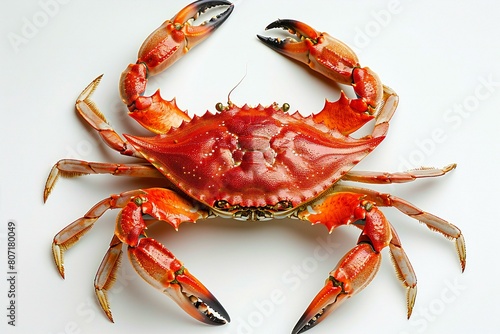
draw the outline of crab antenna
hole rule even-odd
[[[245,67],[245,74],[243,76],[235,86],[229,91],[228,96],[228,105],[232,105],[232,103],[230,99],[230,96],[233,92],[242,82],[246,77],[248,73],[248,63]]]

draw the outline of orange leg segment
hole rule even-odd
[[[397,275],[407,290],[407,300],[408,318],[410,317],[415,302],[417,281],[415,273],[395,230],[377,207],[394,207],[403,213],[425,224],[432,230],[439,232],[455,242],[463,272],[466,261],[465,241],[461,232],[457,227],[438,217],[422,210],[407,201],[392,195],[352,186],[340,185],[335,186],[324,197],[312,202],[296,214],[299,219],[307,220],[314,224],[324,224],[331,233],[336,227],[353,224],[362,230],[357,246],[347,253],[331,273],[324,287],[313,300],[293,330],[292,334],[301,333],[311,328],[321,321],[346,299],[363,289],[374,278],[380,263],[380,251],[388,245]],[[453,169],[456,165],[451,165],[441,169],[425,169],[393,174],[366,172],[358,173],[352,172],[345,178],[353,181],[373,183],[408,182],[421,177],[431,177],[443,175]]]
[[[454,241],[461,266],[462,271],[465,271],[466,261],[466,249],[464,236],[459,228],[443,219],[432,214],[424,211],[417,207],[413,204],[401,198],[385,193],[380,193],[376,191],[368,189],[350,186],[340,185],[334,186],[334,191],[353,191],[365,195],[367,200],[373,201],[378,207],[394,207],[406,215],[419,221],[426,225],[430,229],[437,232]]]
[[[175,256],[164,246],[155,240],[146,236],[147,227],[154,222],[161,221],[169,223],[177,230],[180,224],[184,222],[194,222],[208,217],[208,212],[196,206],[189,200],[168,189],[157,188],[131,191],[112,196],[99,202],[82,217],[66,227],[55,236],[53,246],[54,258],[60,273],[64,278],[63,252],[76,243],[108,209],[121,208],[116,224],[114,236],[97,272],[94,282],[96,295],[101,307],[109,319],[113,321],[107,293],[114,283],[124,244],[128,246],[129,258],[134,268],[144,280],[170,297],[194,318],[207,324],[218,325],[224,324],[230,321],[229,316],[219,302],[199,280],[191,274]],[[153,218],[148,220],[145,216]]]
[[[59,177],[75,177],[92,174],[110,174],[116,176],[140,177],[155,178],[165,178],[156,168],[149,164],[123,164],[111,163],[89,162],[81,160],[69,159],[62,159],[53,166],[46,181],[43,198],[45,203],[46,202]]]
[[[115,235],[120,241],[128,245],[129,258],[134,268],[141,277],[151,285],[169,296],[182,308],[195,319],[208,324],[219,325],[224,324],[230,321],[229,316],[222,306],[203,284],[197,280],[167,248],[153,239],[146,237],[145,232],[147,225],[143,218],[145,214],[157,220],[168,222],[177,230],[182,222],[195,222],[199,219],[207,218],[208,213],[193,206],[190,201],[178,195],[174,191],[160,188],[146,189],[143,194],[131,198],[130,202],[124,207],[117,220]],[[116,262],[110,261],[111,266]]]
[[[367,198],[365,194],[352,191],[335,191],[310,204],[302,211],[298,213],[298,218],[309,221],[313,224],[324,224],[331,233],[337,226],[348,225],[354,225],[362,230],[357,245],[342,258],[335,269],[331,272],[322,290],[318,293],[299,320],[291,334],[301,333],[316,325],[337,308],[347,299],[359,292],[371,282],[378,270],[381,260],[381,250],[389,246],[398,276],[407,288],[408,314],[411,314],[416,294],[416,276],[402,247],[396,232],[372,199]]]
[[[380,253],[374,251],[370,244],[362,243],[355,247],[342,258],[337,266],[330,274],[324,286],[316,296],[297,323],[292,332],[292,334],[302,333],[316,325],[324,319],[350,297],[364,288],[373,278],[378,270],[381,260]]]
[[[144,192],[141,190],[135,190],[116,195],[112,195],[96,204],[82,217],[76,220],[64,228],[58,233],[55,236],[53,241],[52,248],[54,259],[60,274],[63,278],[65,277],[64,264],[64,252],[72,246],[85,234],[92,228],[94,224],[107,210],[112,209],[123,208],[130,200],[134,196]]]
[[[79,114],[92,128],[98,132],[102,139],[108,146],[124,155],[133,156],[140,158],[143,158],[141,154],[136,151],[135,148],[123,140],[119,135],[108,123],[106,119],[96,105],[91,99],[93,93],[99,84],[102,78],[101,74],[89,84],[80,94],[75,104],[76,109]]]
[[[381,172],[359,171],[350,171],[342,177],[342,181],[350,181],[373,184],[405,183],[415,181],[416,179],[442,176],[456,168],[456,164],[451,164],[441,168],[423,168],[411,170],[404,172],[391,173]]]

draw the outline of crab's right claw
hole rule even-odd
[[[297,334],[302,333],[310,329],[326,318],[326,316],[336,309],[343,301],[349,297],[347,293],[343,290],[343,286],[337,281],[330,277],[326,281],[325,285],[318,293],[304,313],[301,317],[292,331],[292,334]]]
[[[342,135],[349,135],[357,130],[373,118],[377,118],[376,124],[387,122],[392,115],[397,104],[397,95],[389,88],[384,86],[375,72],[366,67],[361,67],[355,53],[346,44],[324,32],[319,32],[305,23],[295,20],[286,19],[275,21],[268,25],[265,30],[279,28],[286,30],[289,35],[284,38],[278,38],[258,36],[261,41],[272,49],[286,56],[305,64],[326,77],[338,83],[352,86],[357,98],[348,99],[343,93],[337,102],[327,103],[322,111],[314,116],[315,123],[323,123],[333,130],[339,131]]]
[[[194,318],[207,324],[214,325],[222,325],[230,322],[230,318],[228,314],[219,302],[201,282],[193,276],[171,252],[158,242],[149,238],[142,238],[136,247],[129,247],[128,251],[131,262],[136,270],[143,279],[156,288],[172,298],[182,309]]]
[[[339,83],[350,85],[352,84],[352,74],[353,70],[358,64],[358,59],[355,53],[344,43],[334,38],[326,33],[321,33],[303,22],[288,19],[274,21],[267,26],[265,30],[280,28],[288,31],[291,35],[284,39],[269,37],[257,36],[262,42],[274,50],[298,61],[308,65],[314,70]]]
[[[381,259],[380,253],[374,251],[371,245],[367,243],[360,243],[350,251],[342,258],[337,266],[330,274],[325,285],[315,297],[297,323],[291,334],[297,334],[305,332],[319,323],[342,304],[346,300],[361,290],[369,284],[377,272],[380,265]]]

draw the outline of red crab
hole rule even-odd
[[[407,289],[408,317],[412,311],[416,294],[416,277],[394,228],[386,219],[379,208],[391,206],[455,241],[462,268],[465,269],[465,241],[459,229],[442,219],[421,210],[401,198],[347,184],[343,181],[370,183],[410,182],[418,178],[440,176],[452,170],[455,164],[439,169],[422,169],[399,173],[355,172],[351,170],[358,162],[379,145],[386,135],[398,98],[369,68],[361,67],[355,54],[344,44],[325,33],[320,33],[303,23],[293,20],[279,20],[268,25],[267,29],[284,28],[291,36],[283,40],[258,36],[265,45],[308,66],[335,81],[353,87],[357,97],[351,100],[342,93],[338,102],[327,102],[319,113],[304,118],[298,113],[288,113],[288,105],[255,106],[217,105],[217,111],[192,119],[172,101],[164,101],[157,92],[151,97],[143,97],[148,77],[163,71],[208,36],[228,18],[234,6],[226,0],[201,0],[188,5],[170,20],[166,21],[146,39],[139,52],[138,60],[123,72],[120,82],[121,95],[133,118],[157,135],[145,138],[124,134],[125,141],[111,128],[90,98],[101,78],[95,79],[77,99],[76,107],[81,116],[99,133],[106,144],[122,154],[145,159],[143,164],[98,163],[64,159],[54,166],[47,180],[44,196],[45,201],[59,176],[72,176],[103,173],[140,177],[166,178],[171,184],[170,188],[152,188],[128,191],[100,201],[83,216],[60,231],[54,238],[52,249],[59,272],[64,277],[63,253],[84,235],[107,209],[120,209],[111,243],[95,277],[95,291],[100,304],[109,319],[113,321],[106,293],[111,288],[124,244],[134,268],[143,279],[171,297],[189,314],[202,322],[217,325],[229,322],[229,316],[219,302],[183,265],[166,247],[145,234],[148,225],[157,221],[167,222],[177,229],[182,222],[194,222],[216,216],[245,220],[261,220],[289,217],[325,225],[329,232],[339,226],[352,224],[362,231],[354,248],[347,253],[328,277],[325,285],[313,300],[291,333],[301,333],[315,326],[344,301],[364,288],[376,274],[381,261],[381,250],[388,246],[394,261],[396,273]],[[198,26],[191,25],[192,20],[211,7],[226,7],[222,13]],[[355,139],[349,135],[371,120],[375,120],[372,134]]]

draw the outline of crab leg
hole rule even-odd
[[[53,166],[47,179],[44,191],[44,203],[47,200],[57,180],[60,176],[65,177],[73,177],[91,174],[111,174],[115,176],[144,177],[155,178],[163,178],[163,175],[155,168],[151,165],[147,164],[125,164],[109,163],[89,162],[80,160],[68,159],[62,159]]]
[[[272,49],[307,65],[312,69],[341,84],[352,85],[358,98],[349,100],[342,91],[339,101],[332,103],[327,101],[323,110],[313,117],[317,123],[323,123],[347,136],[358,129],[371,119],[376,118],[376,125],[388,122],[395,110],[398,102],[398,97],[390,88],[383,85],[377,75],[367,67],[360,67],[356,54],[345,44],[325,33],[321,33],[304,23],[299,21],[286,19],[273,22],[266,27],[266,29],[282,28],[297,36],[299,40],[289,38],[282,40],[277,38],[258,36],[261,41]]]
[[[146,39],[139,51],[137,63],[129,65],[122,74],[120,82],[120,93],[123,101],[128,107],[130,116],[137,120],[141,125],[155,133],[166,133],[172,126],[177,127],[184,121],[190,121],[189,116],[177,107],[175,100],[169,101],[163,100],[160,95],[159,90],[151,97],[144,97],[148,76],[158,74],[170,66],[195,46],[205,39],[227,19],[233,10],[233,6],[230,2],[223,0],[199,0],[187,6],[171,19],[166,21]],[[191,25],[191,21],[211,7],[228,6],[224,12],[197,26]]]
[[[442,176],[456,168],[456,164],[451,164],[441,168],[424,168],[412,170],[404,172],[392,173],[387,173],[364,171],[350,171],[343,176],[341,180],[366,183],[377,184],[402,183],[411,182],[417,179],[422,178],[435,177]]]
[[[314,224],[323,223],[331,233],[337,226],[352,224],[363,230],[356,247],[348,253],[330,275],[325,286],[312,301],[292,332],[294,334],[301,333],[314,326],[323,320],[325,316],[337,308],[342,301],[358,292],[367,285],[374,276],[378,268],[380,253],[381,249],[388,245],[399,278],[407,289],[407,301],[408,317],[410,317],[415,302],[417,281],[415,273],[408,258],[401,245],[400,239],[392,226],[385,218],[378,208],[391,206],[396,208],[405,214],[426,224],[429,228],[455,240],[457,250],[463,271],[466,261],[465,242],[460,230],[455,226],[440,218],[421,210],[412,204],[395,196],[357,187],[341,185],[336,185],[323,197],[311,203],[296,215],[300,219],[307,220]],[[432,170],[431,175],[440,174],[436,170]]]
[[[459,228],[443,219],[422,210],[405,200],[390,194],[380,193],[373,190],[342,185],[338,185],[334,187],[334,191],[354,191],[365,195],[367,200],[373,201],[377,205],[381,207],[394,207],[406,215],[423,223],[430,229],[438,232],[442,234],[446,237],[455,241],[455,245],[460,262],[462,271],[465,271],[466,261],[466,249],[464,237]]]
[[[132,156],[140,158],[143,158],[141,154],[136,151],[135,148],[122,139],[118,134],[108,123],[104,116],[95,104],[90,98],[102,79],[102,75],[93,80],[81,93],[77,99],[75,106],[78,112],[83,119],[98,132],[102,139],[108,146],[124,155]]]
[[[169,296],[189,314],[198,320],[209,324],[220,325],[230,321],[230,317],[214,296],[193,276],[189,272],[175,256],[161,244],[150,238],[142,238],[136,247],[129,247],[128,251],[130,260],[136,270],[142,278],[153,286]],[[115,234],[106,254],[101,263],[94,281],[95,292],[101,307],[110,321],[114,322],[107,294],[115,282],[116,272],[119,266],[122,253],[123,244]]]
[[[64,252],[77,242],[81,237],[91,229],[96,221],[109,209],[123,208],[130,200],[134,196],[141,194],[143,190],[135,190],[122,193],[118,195],[112,195],[108,198],[102,200],[96,204],[82,217],[76,220],[64,228],[58,233],[55,236],[53,241],[52,248],[54,259],[60,274],[63,278],[65,277],[64,266]]]
[[[390,253],[397,275],[398,279],[402,282],[407,292],[406,296],[407,304],[407,318],[409,319],[412,313],[415,302],[417,290],[417,280],[415,272],[411,264],[409,259],[404,250],[401,244],[401,241],[395,230],[391,224],[391,229],[392,237],[389,245]]]
[[[63,259],[64,251],[69,248],[79,240],[108,209],[122,208],[116,223],[115,234],[110,242],[110,246],[99,267],[94,282],[96,296],[103,310],[112,322],[113,319],[106,292],[112,287],[120,261],[123,243],[128,245],[129,258],[136,271],[149,283],[171,297],[177,303],[189,314],[198,320],[208,324],[219,325],[230,321],[228,314],[217,300],[182,264],[171,252],[158,242],[145,236],[146,227],[153,222],[160,221],[168,222],[177,230],[181,222],[195,222],[208,217],[208,212],[193,206],[191,202],[180,196],[171,190],[159,188],[151,188],[126,192],[119,195],[113,195],[99,202],[83,216],[63,229],[55,236],[52,248],[55,262],[62,277],[64,278],[64,263]],[[143,215],[149,215],[154,220],[148,221],[144,220]]]
[[[52,190],[59,176],[68,177],[79,176],[85,174],[110,173],[114,175],[125,175],[134,176],[157,177],[155,176],[149,176],[155,174],[152,167],[135,165],[115,164],[101,164],[69,159],[62,159],[53,166],[45,184],[44,193],[44,202],[46,201]],[[108,124],[104,116],[90,98],[100,82],[102,75],[91,82],[82,92],[77,99],[75,106],[77,111],[84,120],[99,133],[102,139],[108,146],[124,155],[131,156],[143,159],[145,158],[132,146],[121,138],[117,132]]]
[[[189,121],[190,117],[176,106],[175,99],[167,102],[161,98],[158,90],[152,97],[143,97],[147,81],[147,76],[156,74],[162,71],[179,59],[190,49],[206,38],[229,17],[234,7],[230,2],[223,0],[199,0],[185,7],[172,19],[168,20],[148,37],[141,47],[136,64],[130,66],[123,72],[120,85],[120,91],[124,102],[129,106],[130,114],[147,128],[157,133],[165,133],[173,126],[178,126],[184,121]],[[76,102],[76,109],[84,120],[97,131],[107,145],[121,154],[143,158],[141,154],[127,142],[123,140],[107,122],[104,116],[90,98],[101,81],[102,75],[91,82],[82,92]],[[49,175],[44,192],[44,200],[46,200],[59,175],[70,176],[91,173],[94,165],[83,166],[83,170],[79,164],[62,161],[53,167]],[[198,26],[192,26],[190,22],[208,9],[219,6],[229,6],[224,12]],[[149,171],[133,168],[131,173],[141,177],[143,172],[149,175]],[[106,171],[116,175],[124,175],[110,170],[114,166],[106,166]],[[64,170],[62,165],[68,165],[69,170]]]
[[[113,235],[109,248],[104,257],[95,276],[94,282],[94,286],[97,299],[99,302],[102,309],[105,313],[110,321],[114,322],[107,295],[107,291],[113,286],[116,278],[116,273],[120,263],[122,252],[122,248],[123,244],[116,235]]]

